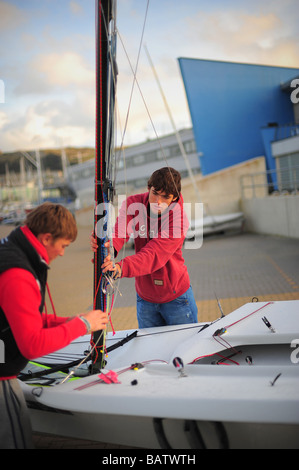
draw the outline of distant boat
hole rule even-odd
[[[210,235],[215,234],[231,232],[242,232],[244,226],[245,218],[243,212],[238,212],[234,213],[218,215],[209,215],[202,217],[204,218],[196,219],[191,221],[189,229],[186,236],[186,240],[190,240],[197,237]]]
[[[22,203],[14,204],[8,212],[0,214],[0,224],[7,225],[19,225],[23,223],[27,214],[33,210],[38,204],[48,201],[63,205],[75,216],[75,211],[79,209],[80,205],[78,197],[73,188],[67,183],[44,186],[41,191],[40,201],[37,203]]]

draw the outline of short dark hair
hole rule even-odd
[[[26,217],[25,224],[35,236],[46,233],[50,233],[53,237],[53,239],[64,238],[73,241],[77,238],[77,227],[75,219],[71,212],[62,205],[49,202],[45,202],[31,211]]]
[[[170,167],[165,167],[155,171],[151,176],[148,182],[148,188],[154,187],[156,191],[164,191],[168,195],[172,194],[176,198],[180,198],[181,188],[181,177],[180,173],[176,170]]]

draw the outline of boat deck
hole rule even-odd
[[[232,236],[216,236],[205,238],[202,247],[196,250],[184,249],[184,256],[189,272],[193,289],[199,312],[199,321],[210,321],[220,317],[215,295],[220,301],[225,315],[257,297],[259,301],[282,300],[299,300],[299,240],[243,233]],[[65,257],[54,262],[51,268],[49,283],[58,314],[83,311],[91,304],[92,288],[90,280],[92,278],[91,257],[88,240],[91,229],[83,228],[79,230],[78,240],[67,249]],[[115,330],[137,328],[135,301],[134,279],[122,279],[119,287],[123,297],[117,296],[112,319]],[[125,448],[110,444],[78,440],[52,436],[34,435],[35,448],[45,449],[64,448],[87,448],[106,449]],[[9,227],[0,226],[0,238],[10,232]],[[134,254],[132,250],[127,250],[126,255]]]
[[[223,311],[227,314],[256,297],[261,301],[274,300],[299,300],[299,240],[249,234],[231,236],[216,236],[205,238],[202,247],[198,250],[185,249],[184,254],[199,312],[199,321],[209,321],[219,317],[219,310],[215,296],[220,300]],[[119,287],[123,297],[117,296],[113,316],[113,325],[116,330],[133,328],[137,327],[135,301],[134,279],[122,279]],[[113,449],[122,447],[104,443],[97,443],[49,436],[49,437],[35,435],[35,445],[39,448],[90,448]],[[127,255],[133,254],[132,250],[128,250]]]

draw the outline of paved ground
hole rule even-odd
[[[204,239],[202,247],[197,250],[183,250],[199,311],[199,321],[209,321],[219,317],[219,311],[216,299],[218,296],[225,314],[226,314],[257,297],[260,301],[277,300],[299,300],[299,240],[249,234],[243,234],[234,236],[216,236]],[[89,229],[80,229],[78,240],[68,248],[64,258],[55,261],[51,269],[49,282],[58,314],[73,314],[85,311],[92,305],[92,281],[93,271],[88,243]],[[116,298],[112,319],[115,330],[137,328],[136,316],[134,279],[123,279],[118,286],[123,295]],[[35,446],[40,449],[53,448],[90,448],[113,449],[120,447],[111,444],[90,442],[35,434]],[[129,249],[125,255],[134,254]],[[0,227],[0,235],[5,234]],[[3,230],[8,233],[8,227]]]
[[[256,297],[260,300],[286,300],[299,299],[299,240],[294,240],[277,237],[262,236],[251,234],[243,234],[234,236],[222,236],[205,238],[202,247],[198,250],[184,250],[184,257],[188,268],[195,297],[198,305],[200,321],[208,321],[219,317],[219,312],[216,297],[220,300],[225,315]],[[134,283],[133,279],[122,279],[119,288],[123,295],[116,299],[113,321],[115,329],[125,329],[129,327],[137,327],[136,316]],[[134,252],[127,252],[128,256]]]

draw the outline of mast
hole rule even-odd
[[[115,25],[116,7],[116,0],[95,0],[96,28],[96,130],[95,155],[95,200],[94,223],[94,232],[97,238],[98,249],[94,258],[94,309],[100,309],[104,311],[109,311],[113,290],[107,281],[107,277],[101,273],[101,266],[109,251],[103,245],[112,237],[109,233],[109,209],[113,199],[114,188],[113,183],[112,164],[114,132],[114,115],[116,75],[115,55],[116,51],[116,29]],[[104,366],[105,331],[99,331],[93,334],[92,341],[96,345],[93,355],[92,373],[95,373]],[[112,241],[111,243],[111,253],[113,252]]]

